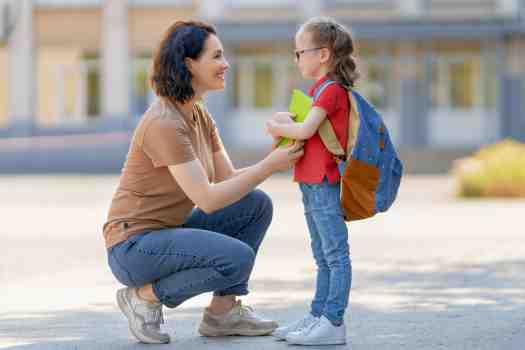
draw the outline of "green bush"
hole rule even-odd
[[[520,143],[512,140],[504,140],[502,142],[484,147],[471,157],[457,160],[454,165],[453,172],[459,184],[459,191],[458,195],[461,197],[525,197],[525,144]]]

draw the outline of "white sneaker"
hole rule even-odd
[[[289,333],[299,331],[309,326],[313,323],[318,319],[309,312],[305,317],[286,326],[280,327],[275,330],[272,335],[280,340],[286,340],[286,337]]]
[[[341,345],[346,343],[346,328],[344,324],[340,326],[336,327],[325,317],[322,315],[318,322],[316,322],[302,331],[289,333],[286,337],[286,341],[290,344],[301,345]]]

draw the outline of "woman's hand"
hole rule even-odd
[[[285,171],[293,167],[298,160],[303,156],[304,152],[303,147],[305,142],[295,142],[293,143],[282,147],[278,147],[271,152],[263,161],[268,166],[272,173],[274,172]]]

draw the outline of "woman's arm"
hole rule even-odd
[[[248,169],[248,168],[235,169],[225,149],[224,148],[214,153],[213,154],[213,158],[215,170],[215,184],[231,178],[239,175]]]
[[[326,112],[321,107],[313,107],[308,114],[304,122],[302,123],[280,123],[274,120],[269,120],[266,124],[268,132],[275,137],[285,137],[297,140],[305,140],[313,136],[320,126],[326,117]]]
[[[239,200],[261,183],[273,173],[277,171],[283,171],[289,169],[303,154],[302,143],[296,143],[288,147],[279,148],[272,151],[268,156],[258,163],[250,167],[246,168],[238,175],[230,178],[219,183],[210,184],[203,168],[199,160],[193,160],[185,163],[174,165],[168,167],[175,180],[192,202],[206,213],[210,213],[234,203]]]

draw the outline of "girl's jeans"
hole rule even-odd
[[[138,287],[151,283],[155,294],[162,304],[174,308],[193,296],[212,291],[218,296],[248,294],[247,285],[258,249],[272,220],[273,208],[271,200],[265,193],[259,190],[254,190],[236,203],[210,214],[206,214],[198,208],[194,209],[186,221],[181,227],[144,232],[134,236],[108,249],[108,259],[110,267],[117,280],[127,286]]]
[[[340,204],[340,183],[329,184],[326,178],[319,184],[312,184],[300,183],[300,188],[302,193],[306,219],[311,239],[311,246],[314,258],[318,268],[315,295],[311,305],[311,314],[317,317],[323,315],[336,326],[343,323],[345,310],[348,304],[352,278],[351,260],[348,241],[348,232]]]

